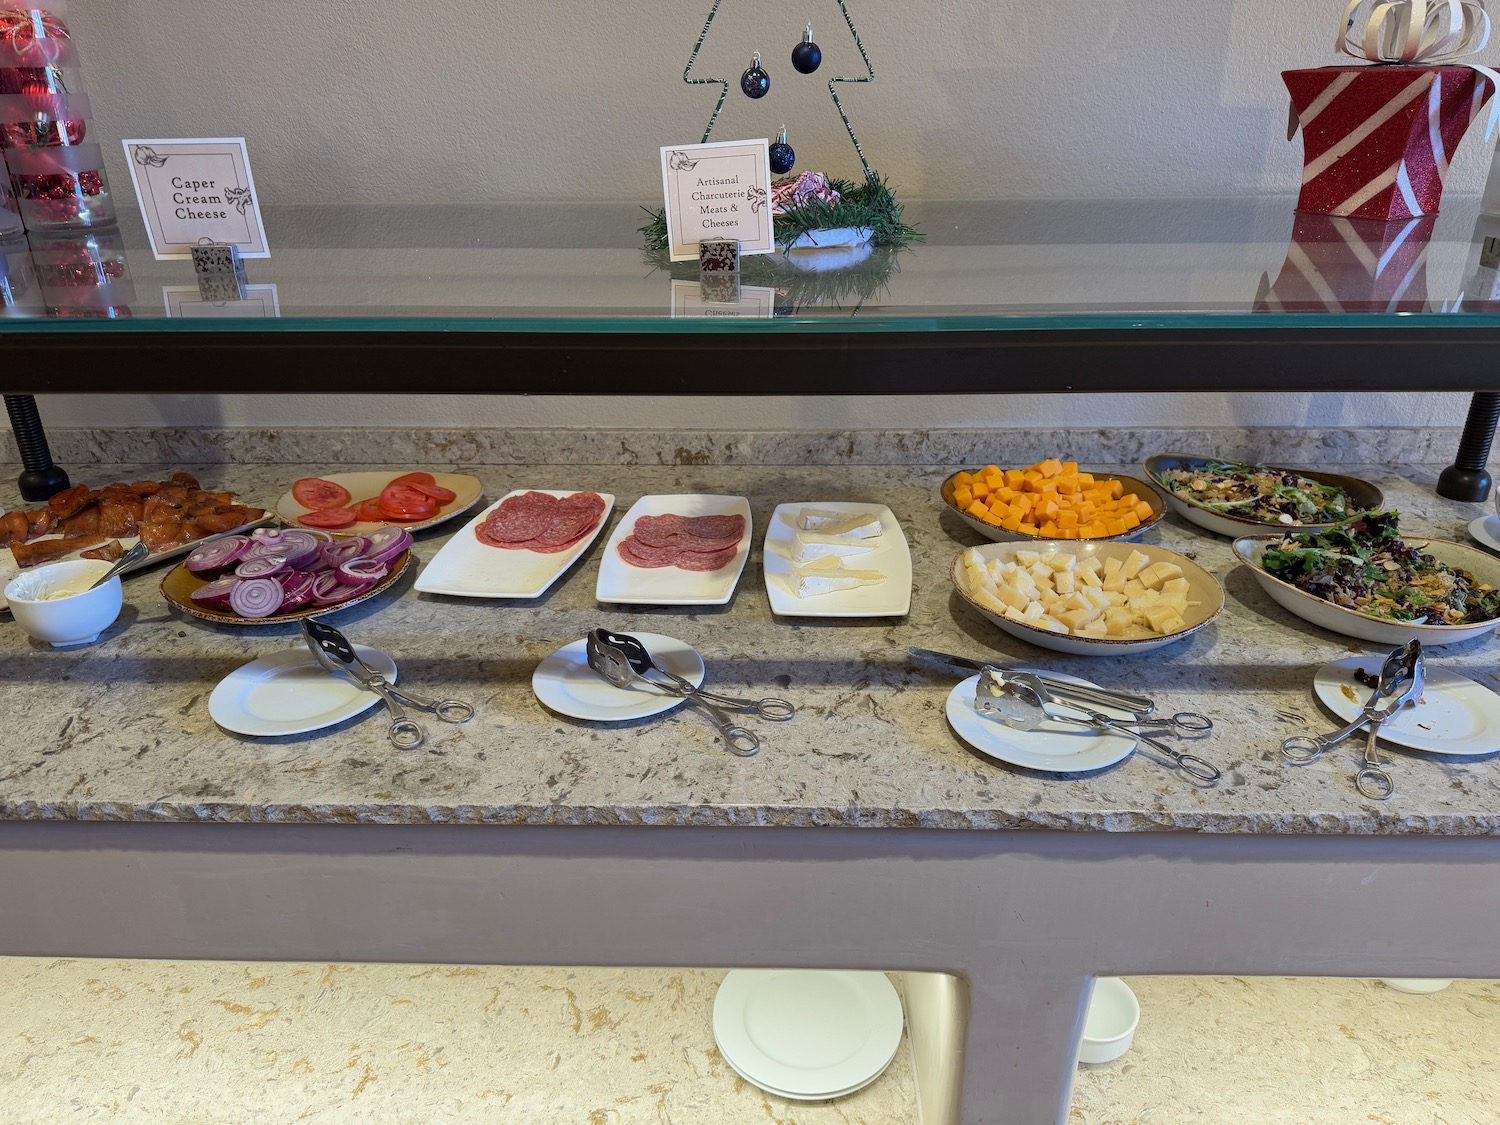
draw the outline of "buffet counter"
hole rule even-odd
[[[1170,517],[1145,537],[1194,558],[1226,587],[1227,605],[1218,621],[1171,647],[1135,657],[1071,657],[1034,648],[997,630],[954,593],[947,571],[957,551],[982,540],[937,501],[945,467],[565,466],[551,469],[473,466],[491,500],[516,487],[601,489],[619,497],[613,518],[640,494],[714,492],[749,498],[756,545],[727,606],[651,608],[597,604],[593,593],[604,537],[546,594],[532,602],[471,600],[416,593],[412,566],[394,588],[331,619],[352,641],[388,652],[412,691],[472,701],[479,714],[465,726],[430,725],[427,746],[394,751],[379,709],[312,735],[256,739],[223,732],[208,715],[207,696],[236,667],[303,642],[296,626],[220,627],[173,610],[156,588],[166,567],[125,578],[125,612],[96,645],[46,649],[0,616],[0,691],[6,728],[0,755],[0,954],[551,964],[852,967],[903,971],[925,1121],[1065,1121],[1082,1013],[1095,975],[1170,973],[1500,977],[1500,791],[1493,759],[1388,752],[1397,793],[1383,804],[1354,791],[1355,749],[1298,770],[1280,764],[1282,738],[1337,725],[1311,695],[1313,670],[1344,655],[1384,651],[1319,629],[1280,609],[1235,561],[1229,542]],[[1099,773],[1065,777],[1012,768],[970,749],[945,722],[944,701],[959,677],[908,657],[909,645],[1061,671],[1155,696],[1161,710],[1207,713],[1216,731],[1190,748],[1220,765],[1223,781],[1206,788],[1137,754]],[[687,709],[619,724],[577,721],[547,711],[530,688],[536,664],[595,625],[675,636],[703,655],[708,686],[738,695],[789,697],[800,711],[785,724],[751,720],[764,747],[753,759],[728,755],[703,717]],[[772,507],[783,501],[881,500],[897,515],[911,547],[914,593],[906,618],[774,618],[767,603],[758,547]],[[1407,532],[1458,540],[1481,509],[1432,496],[1433,472],[1340,467],[1379,483]],[[324,465],[185,466],[267,508],[295,479],[328,471]],[[1500,688],[1493,636],[1428,651],[1429,663]],[[94,484],[155,474],[163,466],[94,466],[73,475]],[[425,564],[464,520],[417,533],[416,562]]]

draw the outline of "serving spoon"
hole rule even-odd
[[[138,542],[116,560],[110,568],[89,586],[90,590],[99,587],[138,562],[144,560],[149,553],[149,549],[144,542]]]

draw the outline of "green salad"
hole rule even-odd
[[[1213,511],[1263,523],[1297,526],[1312,523],[1341,522],[1355,514],[1347,493],[1339,487],[1318,482],[1291,470],[1256,465],[1218,461],[1208,461],[1198,465],[1165,470],[1159,474],[1161,483],[1176,495]]]
[[[1478,581],[1469,571],[1444,564],[1401,541],[1396,512],[1370,513],[1324,532],[1292,535],[1264,549],[1261,564],[1266,573],[1336,605],[1379,618],[1405,622],[1452,625],[1477,623],[1500,618],[1500,590]]]

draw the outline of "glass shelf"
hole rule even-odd
[[[1384,225],[1294,215],[1291,198],[914,203],[906,211],[926,240],[899,251],[875,250],[848,268],[817,270],[821,262],[845,260],[841,250],[805,251],[788,260],[746,259],[740,306],[684,305],[683,288],[697,292],[697,262],[670,265],[645,254],[638,228],[648,217],[637,205],[521,203],[453,206],[280,206],[265,210],[274,256],[245,263],[252,286],[275,285],[275,302],[215,306],[198,300],[190,262],[153,260],[137,216],[128,214],[121,230],[133,299],[122,319],[22,317],[4,322],[5,333],[458,331],[472,333],[934,332],[1436,326],[1500,327],[1494,265],[1479,262],[1485,238],[1500,233],[1500,220],[1479,217],[1477,199],[1453,199],[1436,219]]]
[[[1451,198],[1442,216],[1385,225],[1294,214],[1290,197],[1263,198],[912,203],[906,213],[926,239],[899,251],[878,249],[846,268],[815,270],[841,250],[745,260],[738,305],[708,302],[694,262],[673,265],[645,254],[639,229],[648,213],[631,203],[505,203],[474,205],[288,206],[266,208],[273,257],[246,261],[250,300],[213,303],[201,298],[190,262],[153,260],[136,214],[104,235],[126,267],[96,293],[90,285],[65,291],[73,316],[14,307],[0,325],[7,352],[6,393],[76,392],[193,393],[236,387],[263,391],[644,394],[1005,393],[1015,391],[1369,390],[1500,390],[1499,219],[1480,215],[1477,198]],[[30,254],[42,276],[53,261],[35,246]]]

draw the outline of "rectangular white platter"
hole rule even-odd
[[[602,555],[595,597],[599,602],[665,605],[695,605],[724,604],[730,601],[749,554],[753,524],[747,499],[736,496],[694,494],[647,495],[635,502],[616,527]],[[706,572],[687,571],[676,567],[642,568],[627,564],[617,551],[619,543],[632,534],[636,520],[645,515],[658,516],[670,513],[690,517],[709,515],[742,515],[746,525],[732,561],[717,570]]]
[[[596,493],[605,501],[605,508],[595,529],[579,542],[561,552],[547,553],[495,547],[478,540],[476,528],[507,499],[528,491],[539,491],[562,499],[580,490],[523,489],[513,491],[487,508],[453,535],[425,567],[415,582],[417,591],[463,597],[528,599],[539,597],[575,562],[589,549],[609,520],[615,500],[612,494]]]
[[[765,537],[762,563],[768,597],[774,614],[786,616],[821,617],[869,617],[906,616],[911,606],[912,566],[908,543],[897,519],[887,506],[874,503],[821,501],[779,504],[770,518]],[[842,559],[845,569],[877,570],[887,575],[883,583],[806,598],[796,596],[791,558],[798,514],[803,507],[848,514],[873,514],[881,523],[882,535],[870,541],[875,547],[871,551]]]

